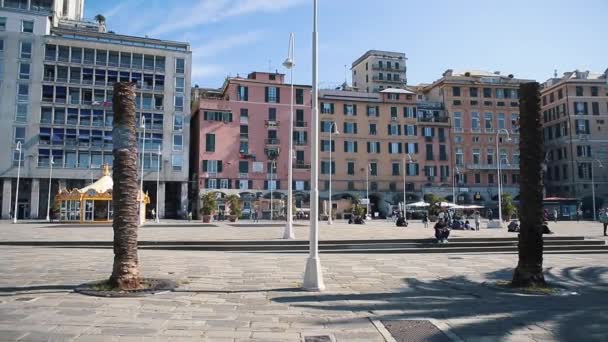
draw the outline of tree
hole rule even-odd
[[[503,219],[506,221],[510,220],[513,215],[518,211],[513,203],[513,200],[511,195],[507,193],[503,193],[501,196]]]
[[[94,18],[95,21],[99,24],[100,24],[100,25],[105,23],[106,21],[106,17],[101,14],[97,14]]]
[[[440,203],[445,201],[446,200],[442,197],[438,196],[434,194],[429,193],[423,196],[426,203],[429,203],[429,216],[437,216],[440,210],[441,210]]]
[[[512,285],[517,287],[538,286],[546,286],[542,268],[543,258],[543,210],[542,206],[543,196],[542,163],[544,156],[543,133],[540,118],[540,99],[539,84],[535,82],[520,84],[520,199],[520,208],[519,212],[521,220],[518,249],[519,260],[512,279]]]
[[[141,190],[138,183],[137,160],[136,122],[135,111],[135,84],[124,82],[119,82],[114,84],[113,97],[113,110],[114,114],[113,133],[114,140],[113,149],[113,201],[114,261],[113,270],[110,280],[110,285],[121,290],[132,290],[140,287],[140,276],[138,266],[138,253],[137,248],[139,217],[138,202]]]
[[[212,192],[208,192],[204,194],[203,194],[201,198],[202,202],[201,213],[204,216],[209,216],[213,214],[217,207],[217,200],[216,193]]]
[[[241,204],[242,206],[241,200],[239,196],[235,194],[231,194],[226,197],[226,203],[228,203],[230,210],[230,212],[231,216],[235,216],[235,218],[239,218],[241,215],[242,211]]]

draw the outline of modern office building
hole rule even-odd
[[[294,131],[289,133],[290,115],[290,84],[285,83],[285,74],[260,72],[252,72],[246,77],[228,77],[220,90],[209,90],[195,89],[195,99],[192,117],[191,173],[197,182],[197,195],[212,191],[226,194],[233,193],[240,194],[245,201],[245,210],[250,209],[251,200],[260,197],[270,198],[271,191],[276,198],[284,197],[288,187],[288,161],[290,157],[289,139],[293,139],[293,191],[298,207],[302,207],[302,201],[307,201],[310,175],[310,142],[311,94],[309,85],[294,85]],[[269,217],[269,212],[264,212],[265,217]]]
[[[105,24],[82,20],[83,1],[61,1],[2,1],[0,11],[0,122],[3,132],[0,136],[1,155],[9,156],[0,160],[2,187],[2,217],[7,219],[13,210],[18,170],[20,174],[17,214],[19,218],[44,218],[46,214],[51,159],[53,163],[51,194],[55,194],[61,188],[80,188],[102,175],[101,165],[112,163],[112,87],[117,80],[137,83],[137,122],[145,121],[145,136],[140,128],[140,151],[145,141],[143,157],[144,171],[144,191],[149,192],[154,205],[158,196],[160,217],[183,217],[188,209],[188,155],[191,51],[188,44],[147,38],[126,36],[106,31]],[[158,193],[156,185],[157,178],[161,178]],[[160,159],[160,173],[156,173]],[[21,145],[21,153],[16,149]]]
[[[546,151],[546,161],[547,165],[545,177],[546,191],[548,197],[559,197],[583,199],[583,210],[587,211],[591,210],[592,180],[595,185],[597,205],[602,201],[598,198],[608,199],[608,70],[602,74],[576,70],[564,73],[562,77],[555,76],[543,84],[542,92],[542,118]]]
[[[441,78],[431,84],[421,87],[422,101],[435,101],[443,103],[451,121],[451,132],[452,158],[457,186],[457,203],[483,204],[487,206],[496,205],[498,180],[497,169],[500,164],[503,193],[510,193],[516,200],[519,193],[519,135],[518,131],[519,109],[518,93],[520,84],[532,80],[518,79],[510,74],[505,76],[499,72],[469,71],[458,72],[448,69]],[[441,194],[445,189],[433,189],[433,192]],[[443,193],[448,200],[452,198],[451,193]]]
[[[320,189],[322,198],[328,198],[330,171],[332,176],[332,199],[353,197],[366,198],[369,192],[370,211],[382,215],[390,214],[392,207],[403,201],[403,190],[405,181],[407,202],[421,201],[425,188],[436,184],[451,188],[450,175],[451,164],[449,150],[450,123],[441,103],[418,103],[416,93],[405,89],[386,89],[378,93],[373,93],[333,90],[321,91],[319,96],[321,128],[320,137]],[[330,130],[334,132],[330,143],[329,134]]]
[[[369,50],[351,64],[353,87],[361,92],[379,92],[388,88],[396,88],[405,89],[407,83],[406,70],[407,72],[406,63],[407,59],[404,53],[373,50]]]

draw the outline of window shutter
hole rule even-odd
[[[356,140],[354,143],[354,152],[357,153],[358,151],[358,143]]]
[[[402,143],[398,143],[398,150],[399,148],[398,152],[399,154],[403,153]]]
[[[434,137],[435,135],[435,129],[433,126],[431,129],[431,137]]]
[[[248,189],[253,189],[253,182],[252,180],[248,180]]]
[[[205,179],[204,182],[204,188],[208,188],[208,183],[209,179]]]
[[[347,130],[347,124],[345,121],[343,124],[343,133],[348,133]],[[332,130],[335,128],[331,127],[330,130]]]
[[[280,182],[282,181],[278,180],[276,182],[276,188],[277,190],[281,189]]]
[[[354,134],[357,134],[357,123],[354,123]]]
[[[387,134],[390,135],[391,135],[391,126],[389,123],[387,126]]]
[[[414,136],[417,136],[417,127],[418,126],[414,125]]]
[[[247,101],[248,101],[248,87],[244,87],[244,100]]]
[[[323,113],[324,109],[324,102],[320,102],[320,113]]]
[[[370,142],[367,142],[367,153],[370,153],[371,149],[370,146]]]
[[[303,133],[303,138],[304,142],[307,142],[308,138],[307,140],[307,133],[305,130]]]
[[[587,146],[587,157],[591,157],[591,146]]]
[[[218,173],[224,172],[223,171],[223,167],[222,162],[221,160],[217,162],[217,167]]]
[[[335,140],[332,139],[331,144],[331,151],[334,152],[335,152]]]
[[[376,116],[380,117],[378,116],[380,116],[379,106],[376,106]]]
[[[433,175],[437,175],[437,166],[433,166]]]
[[[304,184],[304,189],[306,190],[310,190],[310,185],[309,181],[305,181]]]
[[[428,166],[425,166],[423,172],[424,170],[424,176],[428,176]]]
[[[330,110],[331,114],[334,114],[334,103],[331,103],[330,106]]]
[[[344,148],[344,152],[348,152],[348,146],[347,141],[344,141],[343,144]]]
[[[401,135],[401,125],[397,125],[398,131],[398,135]]]
[[[392,143],[390,142],[388,142],[388,146],[389,154],[393,152],[392,149]]]
[[[366,114],[369,118],[370,115],[369,112],[370,106],[367,106],[366,109]]]
[[[355,104],[353,104],[353,113],[356,117],[357,113],[357,105]]]
[[[265,102],[268,103],[269,101],[269,87],[265,87]]]
[[[581,156],[582,155],[582,151],[581,146],[577,146],[577,156]]]
[[[380,142],[376,142],[377,146],[377,152],[378,154],[381,153],[381,146]]]
[[[230,180],[228,180],[228,189],[232,189],[232,182],[231,184]]]
[[[588,134],[590,133],[589,125],[589,121],[587,120],[585,120],[585,132],[583,133]]]
[[[281,88],[277,87],[276,90],[276,102],[279,103],[280,103],[280,92]]]
[[[208,168],[207,160],[203,160],[202,162],[202,166],[203,172],[207,172]]]
[[[414,144],[415,154],[418,154],[419,153],[418,144],[419,143],[416,143]]]
[[[417,164],[415,164],[415,175],[418,176],[419,174],[419,165]]]
[[[417,118],[417,111],[416,107],[412,107],[413,113],[413,118]]]
[[[347,106],[345,103],[343,106],[343,114],[346,115],[347,113]]]

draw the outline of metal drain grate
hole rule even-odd
[[[451,342],[452,340],[447,336],[430,321],[428,320],[388,320],[382,322],[386,329],[397,342]]]
[[[304,342],[332,342],[331,337],[327,335],[323,335],[321,336],[305,336],[304,338]]]

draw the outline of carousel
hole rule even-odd
[[[64,189],[60,189],[58,194],[54,197],[58,210],[58,219],[62,222],[97,223],[102,222],[112,222],[113,218],[112,199],[113,180],[111,174],[109,165],[103,165],[103,176],[93,183],[81,189],[74,189],[70,190]],[[143,223],[145,220],[146,205],[150,203],[150,199],[148,194],[140,193],[141,207],[140,205],[139,214]]]

